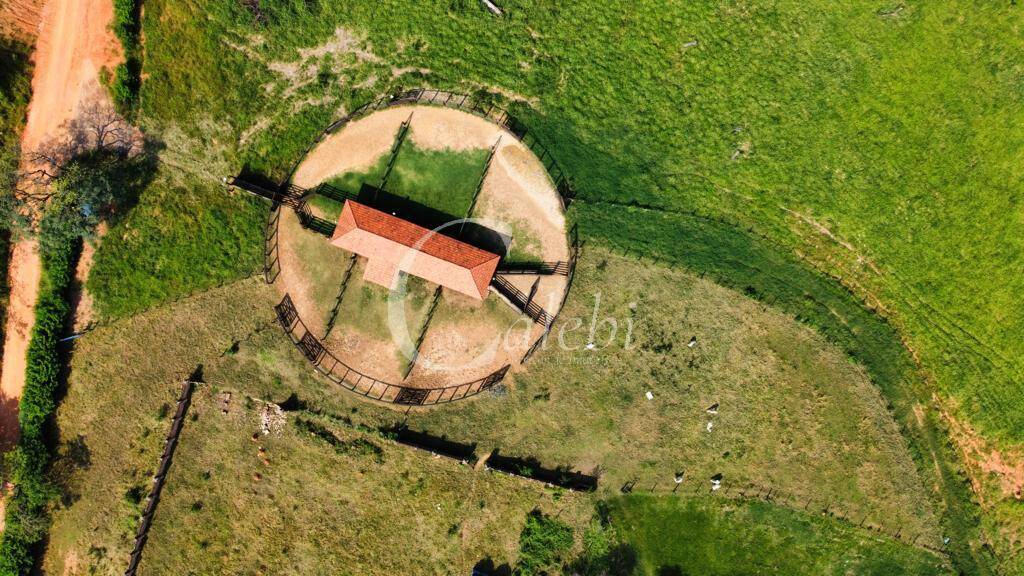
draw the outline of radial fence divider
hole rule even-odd
[[[566,287],[560,304],[554,315],[546,326],[540,337],[534,343],[524,354],[519,363],[524,365],[540,347],[544,345],[556,320],[564,308],[567,301],[570,290],[574,277],[579,253],[581,246],[578,235],[578,229],[575,224],[570,232],[571,240],[570,258],[568,267]]]
[[[299,351],[313,366],[316,371],[328,379],[355,393],[374,399],[397,404],[420,405],[436,404],[451,401],[459,389],[465,388],[465,393],[457,399],[465,398],[490,389],[502,381],[510,368],[507,364],[488,375],[468,383],[432,388],[413,388],[381,381],[364,374],[348,365],[324,346],[307,327],[298,314],[290,295],[286,294],[275,308],[279,324]],[[334,369],[339,365],[345,367],[346,373],[340,380],[334,375]],[[347,376],[352,373],[357,375],[356,382],[348,386]],[[325,357],[334,361],[330,370],[324,368]],[[392,389],[397,390],[393,400],[383,399]],[[449,390],[453,390],[452,397],[443,401],[444,394]],[[383,390],[376,397],[374,390],[379,385],[383,386]],[[365,379],[369,384],[363,391],[359,388]],[[427,401],[429,395],[434,393],[438,395],[431,401]]]
[[[265,229],[264,258],[264,279],[267,284],[272,284],[276,279],[280,273],[280,266],[278,236],[280,217],[280,208],[278,204],[272,206],[268,217],[268,221]]]

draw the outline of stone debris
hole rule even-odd
[[[280,434],[286,422],[286,415],[278,404],[266,403],[260,413],[261,430],[263,435],[276,434]]]
[[[489,11],[496,16],[503,16],[503,11],[499,7],[489,0],[481,0],[481,2],[486,8]]]

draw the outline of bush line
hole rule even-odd
[[[45,477],[52,454],[47,442],[47,428],[53,417],[57,404],[56,396],[61,387],[63,366],[58,344],[63,334],[70,310],[67,297],[75,263],[80,247],[80,239],[61,243],[44,243],[42,251],[43,271],[38,299],[35,308],[35,320],[27,353],[26,382],[19,405],[20,438],[17,445],[6,457],[9,478],[15,486],[14,493],[8,501],[5,516],[5,526],[0,543],[0,576],[28,575],[33,568],[36,554],[46,534],[49,523],[48,504],[59,491]]]
[[[131,116],[137,108],[141,84],[142,62],[141,30],[141,0],[114,0],[114,31],[124,50],[125,61],[116,67],[110,80],[110,91],[118,112],[127,117]]]

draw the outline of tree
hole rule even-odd
[[[47,202],[39,207],[38,232],[41,244],[62,243],[78,237],[91,238],[102,218],[118,200],[118,185],[116,171],[121,167],[118,159],[105,152],[96,152],[74,159],[65,166],[51,184]]]
[[[559,520],[546,515],[536,509],[527,515],[526,522],[521,532],[519,557],[513,573],[517,576],[532,576],[552,573],[560,566],[566,554],[572,546],[574,540],[572,528]]]
[[[58,137],[47,141],[34,150],[25,152],[24,161],[19,163],[19,151],[17,146],[5,147],[0,153],[0,215],[5,227],[14,231],[40,235],[42,241],[61,241],[78,236],[91,237],[99,222],[115,203],[123,199],[125,191],[132,189],[132,180],[139,178],[139,169],[145,161],[135,154],[142,142],[135,131],[108,106],[94,104],[81,112],[77,118],[64,126]]]

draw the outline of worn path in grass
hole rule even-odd
[[[114,66],[120,58],[119,46],[110,28],[113,17],[113,6],[110,0],[52,0],[43,6],[39,35],[34,56],[35,65],[32,86],[32,96],[21,144],[22,150],[29,154],[51,139],[58,137],[65,126],[87,107],[99,104],[109,105],[107,94],[98,82],[101,68]],[[11,280],[10,306],[6,325],[2,368],[0,374],[0,436],[0,444],[8,446],[17,439],[17,403],[9,400],[20,397],[24,384],[29,335],[34,324],[34,308],[41,271],[37,245],[33,240],[24,240],[13,245],[8,276]],[[25,165],[26,170],[35,170],[37,166]]]

